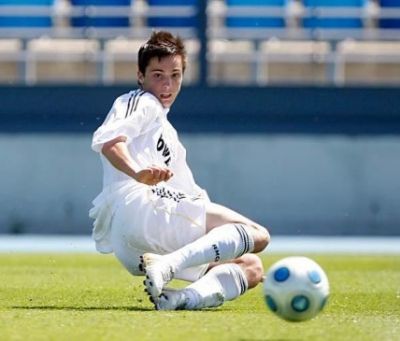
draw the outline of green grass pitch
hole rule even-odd
[[[96,255],[58,254],[39,255],[31,254],[0,254],[0,340],[336,340],[400,340],[400,256],[371,256],[311,255],[326,271],[330,281],[331,289],[330,300],[324,311],[313,320],[297,323],[286,322],[274,316],[264,305],[261,285],[238,299],[219,308],[200,311],[155,312],[144,293],[141,279],[132,277],[120,266],[113,256]],[[285,255],[263,255],[266,268]]]

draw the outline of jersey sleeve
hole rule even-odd
[[[140,91],[123,95],[116,99],[104,122],[94,133],[92,141],[92,149],[97,152],[100,152],[104,144],[105,143],[117,137],[122,136],[127,138],[126,144],[131,143],[132,139],[146,132],[153,122],[155,121],[162,111],[162,107],[155,97],[145,92]]]

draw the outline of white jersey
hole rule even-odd
[[[204,203],[209,201],[207,193],[196,184],[191,171],[186,162],[186,151],[180,142],[176,131],[167,119],[168,110],[163,107],[156,97],[149,93],[141,90],[136,90],[123,95],[117,98],[102,125],[95,131],[92,142],[92,149],[100,154],[104,172],[103,179],[103,189],[93,202],[94,206],[89,213],[90,217],[94,219],[93,237],[96,242],[96,248],[101,252],[107,253],[112,252],[114,248],[111,241],[111,229],[113,218],[118,207],[131,203],[128,210],[130,216],[125,220],[129,225],[134,223],[139,228],[148,228],[158,236],[164,233],[165,229],[158,234],[156,229],[177,220],[169,218],[165,221],[161,221],[152,216],[153,208],[146,214],[149,205],[160,199],[162,209],[166,208],[163,200],[166,199],[169,212],[174,211],[173,216],[177,217],[190,216],[190,221],[194,222],[194,226],[203,226],[195,231],[194,237],[204,232],[205,216]],[[102,148],[105,143],[119,136],[125,136],[127,147],[134,162],[135,172],[150,166],[168,167],[174,174],[166,183],[161,183],[156,186],[148,186],[133,179],[124,173],[116,169],[101,153]],[[185,232],[188,220],[181,220],[175,225],[182,225]],[[186,200],[180,200],[184,198],[193,198]],[[181,235],[190,235],[186,232]],[[164,239],[169,237],[165,234]]]
[[[137,171],[153,165],[161,167],[168,167],[175,175],[168,181],[168,185],[191,195],[200,195],[203,191],[195,182],[191,171],[186,162],[186,150],[180,142],[176,131],[167,119],[168,109],[163,108],[161,104],[155,96],[142,90],[135,90],[121,96],[116,99],[104,122],[94,133],[92,144],[92,149],[97,152],[101,151],[103,144],[119,136],[125,136],[128,149],[133,160]],[[129,176],[113,167],[105,157],[100,153],[104,171],[103,180],[103,188],[124,180],[132,179]]]

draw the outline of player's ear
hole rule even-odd
[[[142,86],[144,82],[144,76],[141,71],[137,71],[137,80],[139,85]]]

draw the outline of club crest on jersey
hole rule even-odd
[[[162,135],[160,135],[160,137],[157,142],[157,151],[162,153],[162,155],[164,158],[164,162],[168,167],[171,160],[170,151],[164,140]]]

